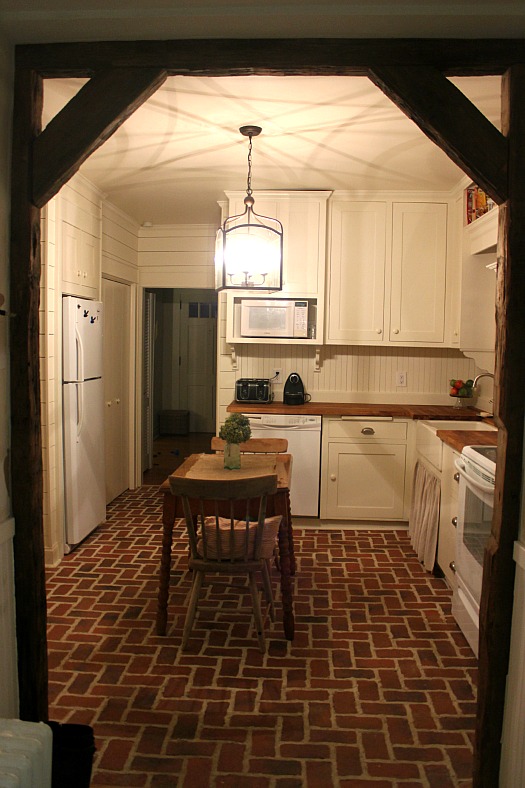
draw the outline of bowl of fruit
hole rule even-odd
[[[471,398],[473,395],[473,388],[474,382],[471,378],[465,381],[461,379],[451,379],[449,382],[450,386],[449,395],[452,397],[457,398],[458,402],[456,403],[459,407],[461,404],[460,400],[464,398]]]

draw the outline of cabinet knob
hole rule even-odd
[[[107,401],[106,403],[107,407],[111,407],[112,403],[111,401]]]
[[[115,401],[116,404],[120,404],[121,401],[120,398],[116,398]]]
[[[376,333],[380,335],[382,332],[382,328],[378,328],[380,327],[376,328]]]
[[[449,566],[453,573],[456,573],[456,566],[454,561],[451,561],[449,565]]]
[[[336,481],[336,476],[335,474],[331,474],[330,477],[331,481]]]
[[[375,434],[375,430],[373,428],[369,427],[364,427],[361,431],[362,434],[367,435],[371,435]]]
[[[453,477],[454,481],[458,482],[458,484],[460,479],[460,475],[457,471],[457,473],[455,473]]]
[[[395,334],[399,334],[399,330],[400,329],[396,328],[394,330],[393,328],[393,333]]]
[[[457,516],[456,516],[451,519],[451,522],[454,527],[457,527]]]

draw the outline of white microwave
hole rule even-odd
[[[258,299],[241,299],[241,336],[247,337],[294,338],[307,337],[308,327],[308,300]]]

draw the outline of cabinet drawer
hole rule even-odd
[[[407,422],[402,421],[363,419],[356,420],[352,419],[347,420],[343,418],[341,419],[330,419],[325,427],[330,439],[350,439],[358,441],[367,441],[372,442],[379,441],[397,441],[402,442],[406,441],[407,435]]]

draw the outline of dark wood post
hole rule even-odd
[[[40,131],[42,104],[42,80],[34,71],[17,69],[15,80],[12,183],[11,187],[10,308],[13,315],[10,325],[11,450],[12,502],[15,521],[14,553],[20,716],[23,720],[34,721],[45,720],[48,716],[48,671],[46,626],[47,622],[43,527],[43,491],[39,367],[40,217],[40,212],[31,202],[33,140]]]
[[[502,125],[509,142],[508,187],[508,200],[500,209],[496,311],[497,325],[496,348],[496,385],[495,418],[499,429],[496,484],[492,533],[485,552],[483,585],[480,609],[480,639],[478,704],[474,767],[474,787],[493,788],[498,785],[501,753],[501,737],[510,646],[515,566],[513,558],[513,545],[518,537],[522,475],[525,387],[525,311],[523,301],[525,293],[525,138],[525,65],[515,65],[505,74],[502,87]]]

